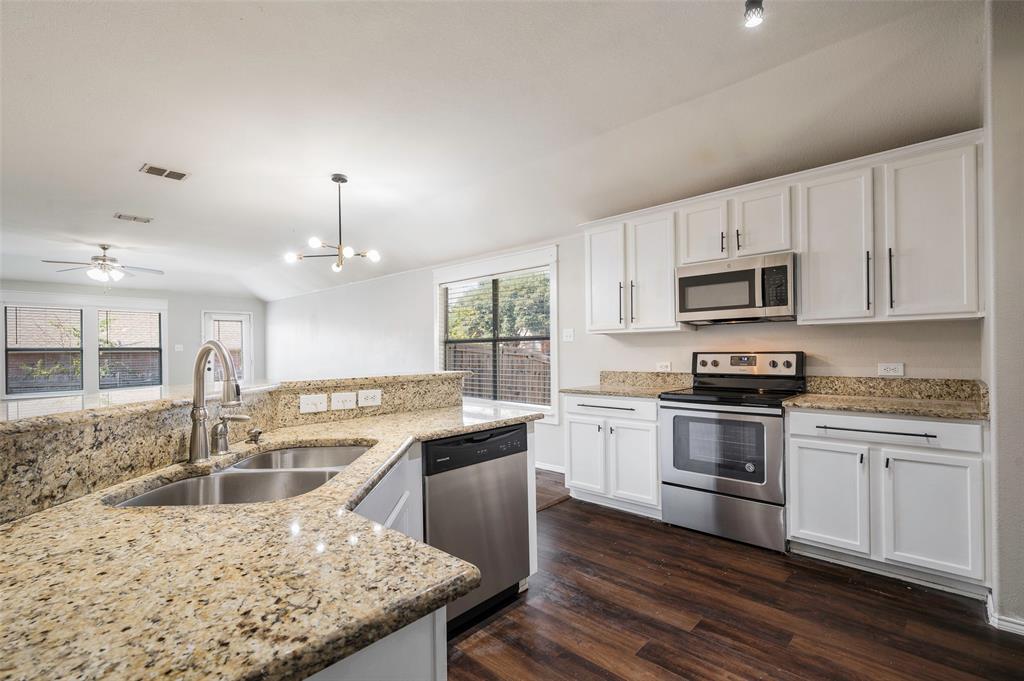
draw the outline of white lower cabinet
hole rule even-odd
[[[653,517],[660,517],[660,475],[658,463],[656,409],[655,400],[642,399],[573,396],[565,400],[566,446],[566,484],[574,497]]]
[[[794,542],[866,558],[879,567],[892,566],[898,574],[928,579],[929,575],[975,584],[987,584],[986,553],[985,453],[983,449],[982,425],[977,423],[868,416],[806,411],[787,414],[788,537]]]
[[[870,504],[868,446],[797,439],[790,439],[789,463],[790,537],[800,538],[862,554],[870,554]]]

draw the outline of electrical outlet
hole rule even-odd
[[[352,409],[357,406],[357,400],[356,393],[352,392],[345,392],[343,393],[332,393],[331,398],[331,410]]]
[[[574,342],[574,328],[566,328],[562,330],[562,342]]]
[[[656,371],[663,372],[669,372],[672,370],[672,366],[671,362],[658,362],[656,365]]]
[[[901,362],[897,363],[878,363],[877,368],[877,375],[887,377],[902,377],[904,374],[904,364]]]
[[[327,394],[314,394],[312,395],[300,395],[299,410],[301,414],[322,412],[327,410]]]
[[[358,404],[360,407],[369,406],[379,406],[381,403],[382,390],[376,389],[371,390],[362,390],[358,391]]]

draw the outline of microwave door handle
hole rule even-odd
[[[764,308],[765,304],[762,287],[763,283],[763,266],[754,267],[754,292],[755,308]]]

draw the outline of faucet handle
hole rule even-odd
[[[255,427],[246,432],[248,436],[246,441],[253,444],[259,444],[259,440],[263,432],[261,429]]]
[[[239,414],[222,414],[220,417],[222,421],[237,422],[242,422],[251,420],[251,417],[249,415]]]

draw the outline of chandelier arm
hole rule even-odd
[[[298,257],[302,259],[309,258],[320,258],[329,257],[336,258],[338,254],[311,254],[307,255],[303,254],[298,254]]]

